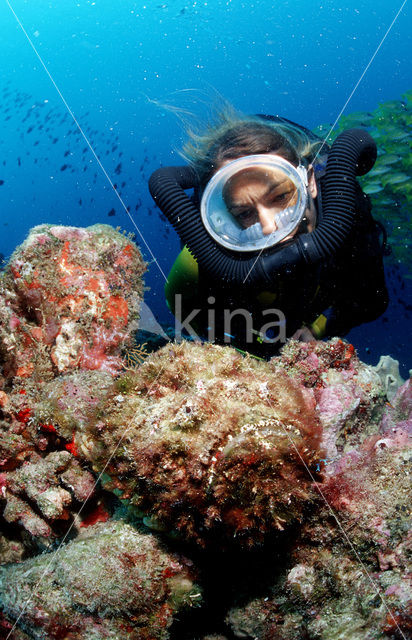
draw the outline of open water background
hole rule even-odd
[[[151,288],[145,300],[161,322],[173,322],[164,302],[162,271],[166,276],[180,246],[176,234],[160,217],[147,191],[147,178],[157,166],[181,163],[177,151],[186,139],[178,118],[169,110],[159,107],[157,101],[204,112],[199,96],[207,103],[217,91],[245,113],[276,113],[309,127],[334,122],[402,5],[381,0],[318,1],[289,0],[210,0],[206,1],[162,0],[135,2],[127,0],[0,0],[0,252],[7,258],[34,225],[44,222],[86,226],[100,222],[142,233],[136,239],[148,261],[153,261],[146,282]],[[385,316],[348,334],[364,360],[376,364],[382,352],[399,359],[404,377],[412,366],[411,330],[412,281],[403,277],[412,273],[412,264],[404,264],[388,273],[392,302]],[[412,87],[410,59],[411,43],[411,8],[406,4],[344,112],[375,110],[380,102],[396,99]],[[30,39],[131,214],[132,222],[85,142],[61,98],[36,55]],[[404,230],[407,243],[411,228]]]

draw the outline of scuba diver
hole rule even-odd
[[[185,147],[186,166],[165,167],[153,172],[149,182],[149,189],[156,203],[180,236],[183,246],[171,270],[165,288],[168,306],[191,336],[233,346],[261,357],[271,357],[289,337],[305,341],[344,335],[356,325],[376,319],[385,311],[388,301],[383,265],[385,232],[372,217],[370,199],[362,191],[355,177],[371,170],[377,155],[376,144],[366,131],[354,129],[341,133],[330,148],[309,130],[279,116],[237,116],[222,114],[219,124],[191,140]],[[185,192],[194,189],[191,197]]]

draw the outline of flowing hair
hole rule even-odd
[[[221,166],[226,161],[247,155],[258,154],[277,153],[296,166],[301,162],[307,166],[315,156],[323,142],[315,136],[311,136],[300,128],[286,122],[274,121],[257,116],[244,115],[227,102],[223,109],[219,111],[215,120],[205,128],[203,132],[195,132],[192,128],[188,128],[186,132],[189,138],[180,154],[196,171],[199,180],[200,188],[204,187],[211,177]]]

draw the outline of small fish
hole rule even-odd
[[[410,178],[407,174],[400,172],[392,174],[385,178],[385,184],[396,185],[407,181],[411,179]]]
[[[363,189],[364,193],[369,195],[377,193],[383,190],[385,188],[379,183],[371,183],[366,185]]]
[[[115,214],[115,210],[113,207],[108,213],[107,215],[110,216],[114,216]]]
[[[389,154],[385,155],[379,156],[378,160],[380,165],[388,165],[393,164],[399,162],[399,156],[393,154]]]
[[[397,206],[397,202],[395,200],[388,198],[384,198],[386,199],[380,199],[379,201],[379,205],[386,206]]]
[[[373,177],[382,175],[388,173],[390,170],[390,166],[379,166],[375,168],[368,173],[368,177]]]

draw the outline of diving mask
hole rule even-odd
[[[302,165],[296,167],[279,155],[260,154],[242,157],[230,162],[219,170],[207,184],[201,200],[201,218],[207,231],[217,243],[233,251],[255,251],[271,248],[295,232],[303,217],[307,204],[307,171]]]

